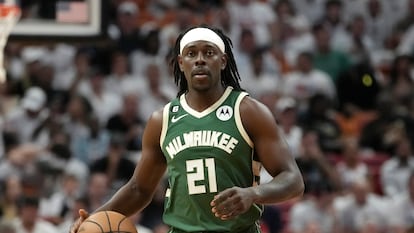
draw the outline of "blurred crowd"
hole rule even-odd
[[[129,179],[140,157],[142,131],[150,114],[176,96],[177,91],[169,63],[172,48],[178,34],[190,26],[204,23],[221,28],[232,39],[234,53],[244,89],[269,107],[283,132],[305,180],[305,195],[300,199],[266,207],[262,220],[263,232],[269,233],[405,233],[414,231],[414,0],[149,0],[111,0],[105,16],[107,24],[105,39],[99,41],[36,43],[9,41],[5,48],[5,67],[7,71],[7,82],[0,84],[0,233],[67,233],[80,208],[92,211],[104,202]],[[137,224],[139,233],[166,233],[168,228],[162,223],[163,199],[167,182],[163,182],[150,205],[142,212],[130,218]],[[37,14],[36,1],[24,6],[22,18]],[[270,178],[264,170],[261,179],[265,182]]]

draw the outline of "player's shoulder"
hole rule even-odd
[[[163,117],[164,107],[158,109],[153,112],[152,113],[149,118],[147,122],[147,126],[148,124],[157,125],[161,125],[162,121],[163,121]]]
[[[269,112],[269,108],[264,104],[258,100],[248,95],[245,95],[240,104],[240,110],[243,111],[258,111],[259,114],[263,114],[263,111],[267,113],[271,113]]]
[[[244,124],[246,125],[250,125],[250,123],[256,124],[258,122],[266,122],[266,123],[274,121],[274,117],[272,113],[268,107],[264,104],[258,100],[250,96],[245,96],[241,101],[239,106],[241,118]]]

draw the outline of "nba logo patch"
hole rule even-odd
[[[218,119],[222,121],[226,121],[230,119],[233,115],[233,110],[230,106],[224,105],[226,106],[222,106],[216,110],[216,115]]]

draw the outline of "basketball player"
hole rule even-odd
[[[304,187],[302,177],[284,139],[271,113],[264,105],[248,96],[241,88],[239,84],[240,79],[233,55],[230,39],[217,29],[211,29],[203,26],[190,29],[179,36],[175,46],[175,58],[173,62],[175,81],[179,88],[178,98],[174,100],[152,115],[147,124],[143,137],[142,156],[132,177],[109,201],[96,211],[113,210],[129,216],[145,207],[149,204],[158,184],[167,170],[169,186],[166,197],[163,221],[171,227],[171,233],[196,232],[260,232],[258,221],[262,212],[262,205],[284,201],[302,195]],[[258,185],[260,163],[274,178],[268,183]],[[72,226],[72,233],[76,232],[80,224],[87,216],[87,212],[81,211],[79,221]]]

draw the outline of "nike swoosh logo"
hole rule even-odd
[[[171,122],[174,123],[178,121],[184,117],[185,117],[189,114],[183,114],[185,115],[177,116],[179,117],[174,116],[171,118]]]

